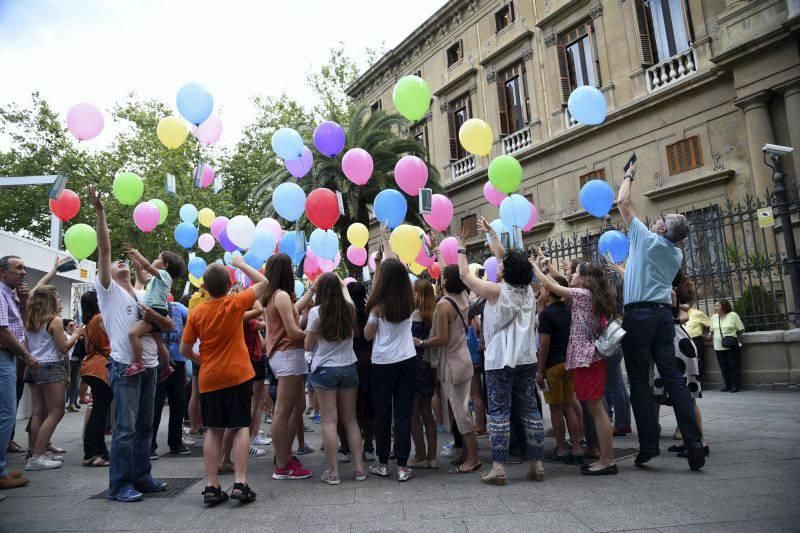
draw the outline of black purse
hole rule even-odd
[[[720,320],[722,320],[718,318],[718,329],[720,333],[721,339],[721,343],[723,348],[728,349],[739,348],[739,342],[738,337],[734,336],[723,336],[722,334]]]

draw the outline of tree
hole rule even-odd
[[[353,111],[353,101],[346,93],[346,89],[357,79],[359,72],[356,62],[344,52],[344,43],[340,42],[337,46],[330,49],[327,63],[321,66],[318,70],[307,75],[306,80],[321,102],[311,110],[315,124],[324,120],[330,120],[342,124],[348,120]]]

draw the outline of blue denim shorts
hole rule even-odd
[[[309,377],[309,382],[314,389],[330,390],[335,389],[345,389],[357,387],[359,382],[356,364],[340,367],[318,367]]]

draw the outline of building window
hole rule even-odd
[[[473,214],[461,218],[461,230],[462,232],[466,230],[466,234],[465,235],[467,238],[476,236],[478,234],[477,229],[477,216]]]
[[[409,131],[411,137],[421,144],[427,149],[429,149],[428,139],[427,124],[425,120],[411,126]]]
[[[500,73],[497,83],[500,130],[500,135],[507,135],[522,129],[530,122],[530,105],[525,64],[522,62]]]
[[[589,85],[596,87],[602,86],[595,32],[591,21],[580,25],[572,30],[563,34],[559,37],[557,49],[563,102],[565,105],[571,92],[580,86]]]
[[[690,230],[688,237],[680,244],[684,254],[684,273],[692,280],[696,293],[696,301],[718,298],[725,294],[733,294],[733,289],[730,285],[731,279],[729,275],[719,275],[727,270],[728,257],[724,232],[725,218],[717,204],[683,213],[689,222]]]
[[[511,24],[515,19],[513,3],[509,3],[503,7],[495,13],[496,33],[502,30],[511,25]]]
[[[599,169],[579,176],[579,182],[581,189],[588,181],[595,180],[599,180],[606,181],[606,175],[604,169]]]
[[[371,111],[374,112],[378,111],[382,109],[382,100],[378,99],[376,102],[371,105]]]
[[[463,58],[462,44],[460,40],[453,45],[447,49],[447,61],[448,67],[450,67],[457,63]]]
[[[450,102],[448,111],[450,151],[450,157],[451,161],[456,161],[462,159],[468,155],[466,151],[461,145],[458,139],[458,135],[461,125],[472,116],[471,103],[468,93]]]
[[[695,136],[688,138],[667,146],[666,151],[669,171],[669,175],[673,175],[688,171],[703,166],[702,150],[699,136]]]
[[[636,0],[637,20],[642,54],[643,64],[647,66],[662,62],[689,49],[692,40],[691,33],[691,25],[685,0]]]

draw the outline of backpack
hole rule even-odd
[[[466,323],[456,303],[450,298],[445,298],[455,309],[464,326],[467,346],[473,365],[479,365],[481,361],[479,347],[479,340],[474,328]]]

